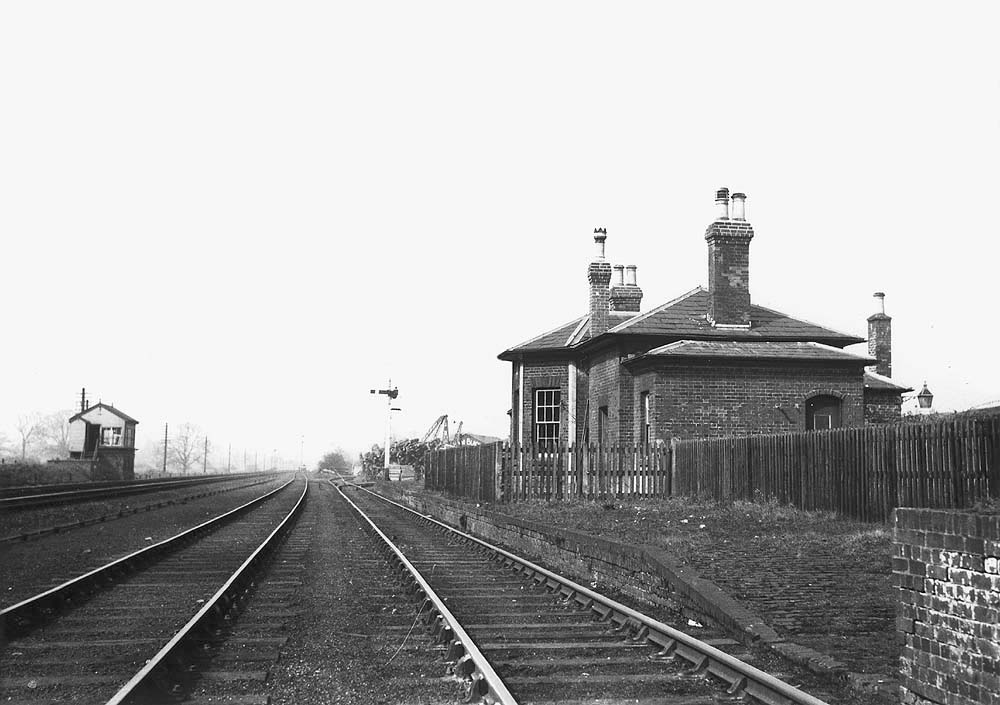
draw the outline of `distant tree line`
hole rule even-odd
[[[38,462],[55,458],[68,457],[69,419],[75,411],[60,410],[46,414],[34,412],[19,415],[15,423],[13,437],[0,430],[0,457],[18,460],[22,462]]]

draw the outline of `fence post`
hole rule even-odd
[[[986,496],[995,499],[1000,499],[1000,417],[995,416],[986,420],[987,432],[987,440],[985,449],[985,468],[984,477],[986,481]]]

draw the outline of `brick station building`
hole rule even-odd
[[[749,292],[749,247],[755,231],[745,217],[745,195],[722,188],[716,193],[717,217],[707,228],[708,288],[699,286],[641,314],[642,292],[636,282],[636,266],[611,265],[605,257],[606,230],[595,230],[596,255],[588,267],[589,309],[586,314],[500,353],[499,359],[512,362],[511,441],[523,443],[622,443],[665,442],[675,438],[797,431],[898,421],[904,392],[913,391],[891,381],[891,318],[884,313],[884,294],[876,293],[880,308],[869,320],[869,356],[857,355],[842,348],[865,340],[753,304]]]

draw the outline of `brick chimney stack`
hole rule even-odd
[[[606,332],[609,327],[610,295],[609,289],[612,273],[612,268],[605,258],[605,241],[607,236],[605,228],[596,228],[594,232],[594,239],[596,246],[595,259],[588,265],[589,303],[591,336],[596,337]]]
[[[636,265],[618,265],[614,266],[615,274],[615,284],[611,290],[611,311],[639,312],[643,293],[636,283]]]
[[[877,309],[875,313],[868,318],[868,349],[869,355],[877,360],[876,365],[871,369],[878,374],[887,377],[891,377],[891,317],[885,314],[884,292],[877,292],[873,295],[876,300]]]
[[[716,203],[719,207],[716,220],[707,228],[705,238],[708,243],[709,267],[709,300],[707,318],[715,327],[750,327],[749,262],[749,245],[754,233],[745,216],[746,194],[734,192],[730,211],[728,188],[720,188],[716,194]]]

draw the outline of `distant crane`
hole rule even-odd
[[[443,414],[435,421],[421,439],[422,444],[426,442],[431,438],[437,438],[439,433],[444,444],[450,444],[450,439],[448,418],[448,414]]]
[[[425,443],[432,439],[440,439],[442,447],[451,447],[461,445],[479,445],[482,441],[476,436],[467,434],[463,435],[463,429],[464,421],[459,421],[455,432],[452,436],[449,431],[449,418],[447,414],[443,414],[437,418],[421,439],[421,443]]]

